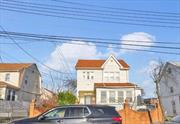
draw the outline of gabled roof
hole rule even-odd
[[[75,69],[82,68],[99,68],[100,69],[103,64],[104,64],[106,60],[78,60],[78,61],[75,67],[77,68]],[[118,61],[123,67],[124,68],[128,69],[129,67],[129,65],[123,60],[118,60]]]
[[[24,68],[27,68],[33,64],[34,63],[0,63],[0,69],[1,73],[3,71],[18,71]]]
[[[94,86],[96,88],[110,88],[123,87],[134,87],[138,86],[132,83],[95,83]]]

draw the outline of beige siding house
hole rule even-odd
[[[12,100],[12,101],[16,100],[21,101],[25,101],[29,102],[33,99],[38,99],[41,93],[41,76],[36,64],[30,63],[1,63],[0,66],[0,99],[3,100]]]
[[[80,104],[102,104],[111,105],[116,107],[119,109],[123,107],[122,104],[124,103],[125,99],[128,99],[131,104],[135,106],[137,105],[137,101],[141,96],[141,88],[140,88],[135,84],[129,82],[129,66],[124,60],[120,60],[116,59],[113,55],[110,55],[107,60],[78,60],[77,65],[76,63],[77,77],[77,95]]]

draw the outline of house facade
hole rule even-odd
[[[164,67],[162,73],[162,75],[160,83],[160,94],[161,98],[165,113],[168,116],[174,116],[178,114],[180,114],[180,62],[167,62]]]
[[[41,76],[36,64],[30,63],[1,63],[0,66],[0,99],[3,100],[14,101],[16,100],[21,101],[25,101],[29,102],[33,99],[37,99],[40,97],[41,91]]]
[[[77,96],[80,104],[99,104],[112,105],[117,107],[118,108],[122,108],[123,102],[124,104],[125,99],[128,99],[131,104],[135,106],[137,105],[138,101],[141,97],[141,88],[134,84],[129,82],[129,65],[123,60],[118,60],[112,55],[110,55],[107,60],[78,60],[77,65],[76,63],[77,77]]]

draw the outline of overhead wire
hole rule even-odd
[[[122,10],[120,11],[133,12],[144,13],[148,14],[146,13],[160,14],[163,15],[161,14],[165,15],[163,14],[168,15],[177,15],[179,18],[180,14],[180,13],[168,12],[161,12],[157,11],[143,10],[132,9],[122,8],[108,7],[107,6],[95,5],[84,3],[74,2],[70,1],[58,0],[50,0],[53,1],[58,2],[65,3],[73,5],[77,5],[91,7],[104,8],[105,9],[112,10],[116,10],[116,12]],[[115,11],[111,11],[113,12]]]
[[[7,35],[10,40],[14,42],[19,49],[20,49],[26,54],[34,60],[43,66],[51,70],[59,73],[63,73],[63,72],[56,70],[48,66],[32,55],[28,52],[22,47],[17,43],[19,42],[17,42],[12,38],[10,34],[9,35],[7,31],[6,33],[6,31],[0,24],[0,27]]]
[[[47,37],[47,39],[50,38],[48,42],[53,42],[51,41],[56,42],[58,41],[57,40],[60,40],[57,42],[64,43],[70,44],[83,45],[96,46],[103,47],[107,47],[105,48],[109,47],[119,49],[131,50],[138,51],[153,52],[158,53],[169,54],[180,55],[180,53],[178,52],[168,52],[167,50],[165,51],[149,50],[142,49],[130,48],[132,47],[126,48],[122,48],[119,43],[119,46],[115,45],[116,46],[109,46],[109,44],[105,44],[104,42],[100,42],[94,41],[94,45],[93,43],[92,45],[93,41],[83,40],[83,42],[85,43],[80,42],[82,40],[77,39],[79,40],[73,39],[68,39],[62,38],[64,39],[59,39],[56,38],[56,41],[53,41],[54,39],[52,36],[50,37],[51,36]],[[178,47],[177,47],[178,51],[180,48]],[[89,43],[87,44],[83,44],[86,43]],[[33,39],[36,40],[38,39]],[[70,42],[73,41],[75,42]],[[97,44],[100,43],[102,44]],[[35,38],[37,38],[36,36]],[[43,38],[45,38],[44,36]],[[112,44],[111,42],[110,44]],[[137,46],[136,44],[135,46]]]
[[[83,40],[83,39],[87,40],[104,41],[111,41],[116,42],[123,41],[120,39],[104,38],[90,37],[74,36],[68,36],[64,35],[66,36],[60,35],[54,35],[38,34],[28,33],[16,32],[8,31],[9,34],[17,36],[35,37],[41,38],[43,38],[38,40],[41,40],[36,42],[39,42],[44,40],[44,38],[47,39],[56,39],[61,38],[78,39]],[[180,45],[180,42],[166,41],[154,41],[154,43],[159,44],[175,45]],[[135,42],[147,43],[151,43],[151,41],[143,40],[128,40],[124,39],[122,40],[128,42],[128,43]],[[5,32],[1,31],[0,32],[0,36],[4,36],[2,35],[7,34]],[[53,40],[52,42],[54,42]],[[5,41],[4,43],[6,43]]]
[[[134,44],[133,42],[142,42],[140,41],[132,40],[128,40],[128,41],[132,41],[128,43],[124,43],[110,42],[101,41],[103,40],[100,38],[96,38],[96,40],[90,40],[91,38],[79,37],[67,36],[63,36],[47,35],[35,34],[25,33],[11,32],[7,32],[10,34],[14,36],[22,36],[23,39],[25,37],[32,38],[30,37],[35,38],[40,38],[41,41],[42,38],[47,40],[48,39],[53,40],[51,41],[46,41],[49,42],[58,42],[57,40],[71,41],[74,40],[72,41],[77,41],[84,40],[84,42],[94,43],[103,44],[112,45],[116,45],[131,46],[148,47],[160,48],[164,49],[162,48],[169,49],[180,49],[180,47],[176,46],[175,47],[173,46],[174,47],[170,46],[150,45],[148,44],[152,42],[143,42],[146,44]],[[0,31],[0,36],[2,36],[2,34],[6,34],[4,32]],[[119,42],[120,41],[125,41],[127,40],[115,40]],[[44,40],[41,42],[45,42]],[[180,43],[176,43],[179,44],[180,46]],[[170,42],[169,43],[170,45]]]
[[[59,15],[43,10],[32,9],[20,7],[15,7],[5,6],[1,5],[0,8],[0,9],[4,10],[9,11],[27,14],[39,15],[53,17],[59,18],[72,19],[76,20],[87,21],[100,22],[104,23],[121,24],[130,25],[139,26],[137,25],[141,26],[156,27],[173,28],[180,28],[180,26],[173,25],[169,25],[153,24],[148,24],[147,22],[147,24],[143,22],[144,23],[139,23],[138,21],[134,22],[130,22],[118,20],[119,21],[113,20],[107,20],[92,18],[88,18],[88,16],[78,16],[74,14],[68,14],[68,15],[64,13],[65,14],[61,13],[61,15]]]
[[[84,16],[86,15],[90,17],[99,17],[105,18],[107,17],[113,19],[122,19],[132,21],[142,21],[162,23],[166,23],[166,21],[168,21],[167,23],[173,23],[178,24],[180,17],[178,18],[168,18],[168,16],[163,16],[167,18],[165,18],[155,17],[147,17],[148,14],[144,15],[145,16],[140,16],[136,14],[131,15],[127,15],[125,12],[126,15],[125,15],[121,13],[117,13],[113,12],[114,13],[108,13],[103,11],[97,12],[90,11],[86,12],[84,8],[76,8],[73,10],[71,10],[75,8],[65,6],[59,6],[56,9],[57,5],[55,7],[55,5],[41,4],[29,2],[16,1],[12,0],[10,1],[2,2],[2,4],[9,5],[21,6],[26,7],[24,6],[31,8],[45,9],[46,10],[56,12],[56,13],[61,12],[61,14],[68,14],[75,13],[77,15]],[[71,13],[67,13],[68,12],[72,12]],[[98,15],[98,16],[94,16],[94,15]],[[66,9],[61,9],[64,8]],[[65,13],[63,12],[67,12]],[[145,20],[146,19],[148,20]],[[159,21],[160,20],[162,21]]]

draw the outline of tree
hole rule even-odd
[[[74,94],[69,91],[65,91],[63,92],[58,93],[58,104],[60,105],[64,105],[75,104],[77,99],[75,95],[72,95]]]
[[[158,65],[159,66],[156,66],[153,70],[152,69],[151,76],[155,84],[156,88],[156,92],[159,102],[159,103],[161,110],[163,118],[164,120],[165,118],[165,114],[164,109],[162,103],[160,92],[160,87],[159,87],[161,79],[163,75],[163,70],[165,65],[161,60]]]

